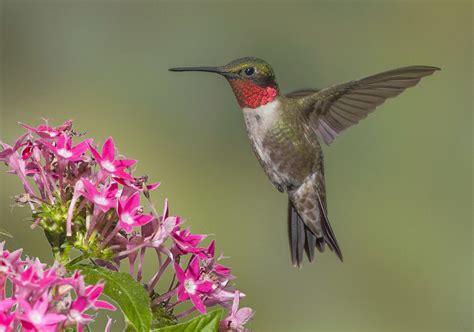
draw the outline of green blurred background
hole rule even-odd
[[[23,131],[15,124],[19,121],[36,124],[45,116],[57,124],[72,117],[77,128],[100,141],[113,134],[121,153],[140,160],[138,171],[164,183],[153,196],[158,205],[168,196],[173,213],[186,217],[194,232],[214,233],[219,249],[231,257],[227,263],[233,267],[239,288],[249,296],[242,303],[257,310],[251,328],[258,331],[472,331],[472,78],[472,4],[468,2],[258,2],[26,1],[1,1],[1,90],[0,137],[9,143]],[[366,120],[343,134],[325,153],[330,218],[346,260],[342,265],[331,253],[318,256],[316,263],[297,270],[291,267],[286,236],[286,197],[278,193],[267,180],[250,148],[239,109],[225,80],[209,74],[176,74],[166,71],[171,66],[224,64],[233,58],[251,55],[261,57],[272,63],[283,91],[307,87],[321,87],[400,66],[416,64],[436,65],[444,69],[385,105]],[[49,250],[41,232],[29,230],[27,209],[11,208],[11,197],[22,189],[14,176],[0,175],[0,224],[16,237],[7,244],[9,248],[24,247],[27,254],[49,257]],[[146,273],[153,273],[155,260],[150,259]]]

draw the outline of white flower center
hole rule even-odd
[[[116,169],[112,162],[108,161],[103,161],[101,164],[101,165],[105,170],[109,172],[113,172],[117,170]]]
[[[134,220],[130,214],[126,213],[122,215],[122,221],[129,225],[135,224],[134,223],[135,221]]]
[[[74,321],[79,322],[83,320],[82,316],[79,311],[75,310],[71,310],[69,314],[70,314],[70,316]]]
[[[68,158],[72,156],[73,154],[72,152],[66,149],[62,148],[57,151],[58,155],[62,156],[60,157]]]
[[[101,196],[95,196],[94,198],[94,202],[99,205],[107,205],[108,202],[106,198]]]
[[[29,318],[31,322],[35,325],[39,325],[42,321],[42,316],[38,311],[32,310],[28,315]]]
[[[197,286],[193,279],[186,279],[184,282],[184,287],[187,293],[191,294],[195,294]]]
[[[0,326],[0,332],[5,332],[6,331],[6,327],[4,326]]]

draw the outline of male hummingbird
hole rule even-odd
[[[397,96],[407,88],[416,85],[422,77],[430,75],[439,68],[428,66],[411,66],[396,69],[322,89],[305,89],[286,94],[280,92],[273,70],[267,62],[253,57],[245,57],[233,61],[224,66],[171,68],[173,72],[196,71],[217,73],[225,78],[229,83],[243,112],[246,128],[253,150],[269,179],[280,192],[288,192],[288,230],[292,264],[301,268],[305,250],[310,263],[314,258],[315,247],[322,253],[326,244],[342,260],[342,254],[334,233],[329,222],[326,201],[323,156],[320,140],[329,145],[341,132],[354,125],[373,111],[388,98]]]

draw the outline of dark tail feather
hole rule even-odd
[[[322,201],[320,195],[318,195],[319,206],[321,213],[321,223],[324,240],[328,245],[333,252],[334,250],[342,263],[343,259],[342,253],[338,244],[334,233],[329,222],[326,211],[325,206]],[[324,241],[322,244],[322,248],[324,251]],[[322,251],[319,247],[317,248]]]
[[[303,262],[303,253],[305,250],[310,263],[315,259],[315,248],[317,248],[319,252],[324,252],[325,244],[327,244],[331,250],[335,252],[341,261],[343,261],[343,256],[327,217],[324,206],[322,204],[321,200],[319,200],[319,210],[321,214],[320,218],[323,236],[319,238],[306,226],[291,202],[290,200],[288,203],[288,230],[291,258],[293,266],[300,268]]]
[[[312,233],[310,229],[305,226],[306,239],[305,250],[307,254],[309,260],[311,263],[314,259],[314,249],[317,244],[318,240],[314,234]],[[300,218],[301,223],[303,223],[303,222]]]
[[[324,238],[318,238],[305,224],[290,201],[288,202],[288,232],[292,264],[296,267],[301,267],[303,262],[303,252],[305,251],[310,262],[314,261],[316,247],[322,253],[324,250],[325,242]]]
[[[289,203],[288,208],[288,231],[289,239],[291,254],[291,258],[293,266],[297,267],[301,267],[302,265],[304,248],[305,244],[305,226],[302,220],[299,216],[296,211],[293,207],[291,203]]]

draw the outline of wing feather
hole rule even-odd
[[[435,67],[425,66],[411,66],[388,71],[357,80],[348,82],[317,91],[309,90],[297,91],[286,96],[295,98],[302,97],[304,103],[312,105],[309,117],[311,127],[315,130],[319,137],[328,145],[343,131],[357,123],[386,101],[386,99],[394,97],[400,94],[406,89],[414,86],[424,77],[432,74],[440,68]]]

